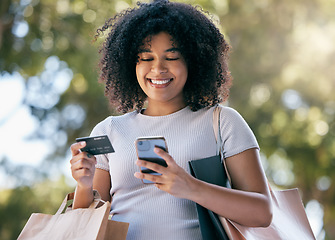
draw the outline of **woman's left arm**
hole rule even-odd
[[[198,194],[192,195],[192,200],[224,217],[225,217],[243,225],[254,227],[266,227],[271,223],[272,217],[272,211],[270,194],[267,180],[264,173],[261,163],[258,149],[252,148],[226,159],[226,165],[230,176],[233,189],[224,188],[199,181],[198,184]]]
[[[171,194],[177,197],[189,199],[215,212],[220,215],[246,226],[259,227],[266,227],[271,223],[272,215],[272,211],[270,195],[267,181],[261,165],[258,149],[250,149],[226,159],[226,164],[232,183],[233,189],[222,187],[204,182],[197,179],[188,174],[184,169],[177,165],[173,158],[167,153],[159,148],[155,148],[156,153],[166,160],[168,167],[164,167],[147,161],[138,160],[137,164],[151,169],[162,174],[161,176],[147,174],[143,174],[139,172],[134,175],[138,178],[143,178],[155,182],[158,188]]]

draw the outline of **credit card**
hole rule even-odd
[[[85,147],[81,149],[81,151],[89,153],[93,155],[95,155],[111,153],[115,152],[113,147],[107,135],[104,135],[100,136],[86,137],[76,138],[76,142],[86,141],[86,145]]]

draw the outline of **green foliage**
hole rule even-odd
[[[335,0],[281,0],[233,0],[187,0],[183,2],[199,5],[213,14],[212,17],[220,22],[220,27],[232,46],[230,66],[234,80],[229,103],[243,115],[253,130],[260,144],[268,177],[276,184],[286,187],[299,187],[303,195],[304,204],[313,199],[320,201],[324,209],[324,225],[327,239],[335,238],[333,227],[335,220],[335,177],[333,173],[335,169],[335,96],[333,92],[335,85],[333,74],[335,55],[334,44],[335,14]],[[53,139],[56,149],[45,161],[57,165],[57,159],[62,159],[75,137],[88,135],[95,124],[110,114],[119,114],[108,107],[107,101],[103,95],[103,86],[97,83],[97,71],[98,47],[101,40],[92,43],[96,29],[115,13],[129,6],[134,6],[135,1],[77,0],[40,0],[24,1],[2,0],[0,4],[0,72],[20,72],[29,86],[31,76],[35,76],[42,82],[45,61],[51,56],[55,56],[73,71],[73,76],[70,86],[61,96],[57,104],[49,108],[38,107],[27,99],[24,103],[30,107],[33,115],[38,118],[41,128],[33,137],[38,138]],[[3,192],[1,203],[0,235],[2,239],[10,239],[17,235],[32,211],[46,211],[53,212],[64,197],[66,186],[62,185],[65,189],[48,189],[47,195],[33,187],[21,187]],[[67,139],[66,145],[57,145],[60,139],[45,133],[43,126],[48,126],[49,119],[57,119],[56,131],[66,133]],[[77,122],[75,118],[66,118],[64,112],[70,106],[77,106],[76,110],[84,109],[86,120]],[[23,37],[18,37],[11,33],[19,21],[27,21],[30,31]]]
[[[268,160],[267,175],[277,183],[290,187],[299,187],[303,195],[303,199],[305,203],[312,199],[320,201],[324,207],[333,211],[325,211],[325,227],[330,239],[335,238],[330,230],[334,220],[334,201],[335,197],[334,187],[335,177],[332,173],[335,169],[334,149],[335,143],[334,117],[335,113],[334,78],[332,72],[335,54],[333,46],[334,38],[328,29],[334,28],[334,17],[327,8],[335,9],[335,5],[325,1],[240,1],[230,1],[229,13],[221,17],[221,21],[225,27],[233,48],[231,59],[231,70],[235,79],[234,86],[231,90],[230,105],[239,110],[253,129],[259,141],[262,152]],[[329,184],[326,188],[321,187],[324,180]],[[280,178],[278,173],[282,170],[286,171]]]
[[[24,186],[13,189],[1,190],[0,193],[0,238],[3,240],[7,240],[16,239],[26,223],[29,217],[33,213],[55,214],[66,195],[66,194],[74,191],[73,187],[70,187],[66,182],[66,178],[63,176],[56,181],[46,180],[40,183],[37,183],[33,186]]]

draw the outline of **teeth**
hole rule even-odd
[[[158,80],[150,79],[150,80],[153,84],[162,85],[167,83],[172,79],[162,80]]]

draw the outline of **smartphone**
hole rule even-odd
[[[151,162],[156,163],[162,166],[167,167],[167,165],[164,159],[159,156],[154,152],[154,147],[158,147],[162,149],[167,152],[168,152],[167,145],[164,137],[158,136],[156,137],[141,137],[136,139],[135,143],[137,155],[140,160],[143,160]],[[144,167],[140,167],[140,171],[143,173],[147,173],[155,175],[162,175],[150,169]],[[145,179],[141,179],[143,183],[154,183],[150,181]]]
[[[86,141],[86,145],[85,147],[81,149],[81,151],[89,153],[93,155],[105,154],[114,152],[114,149],[107,135],[104,135],[100,136],[86,137],[76,138],[76,142]]]

